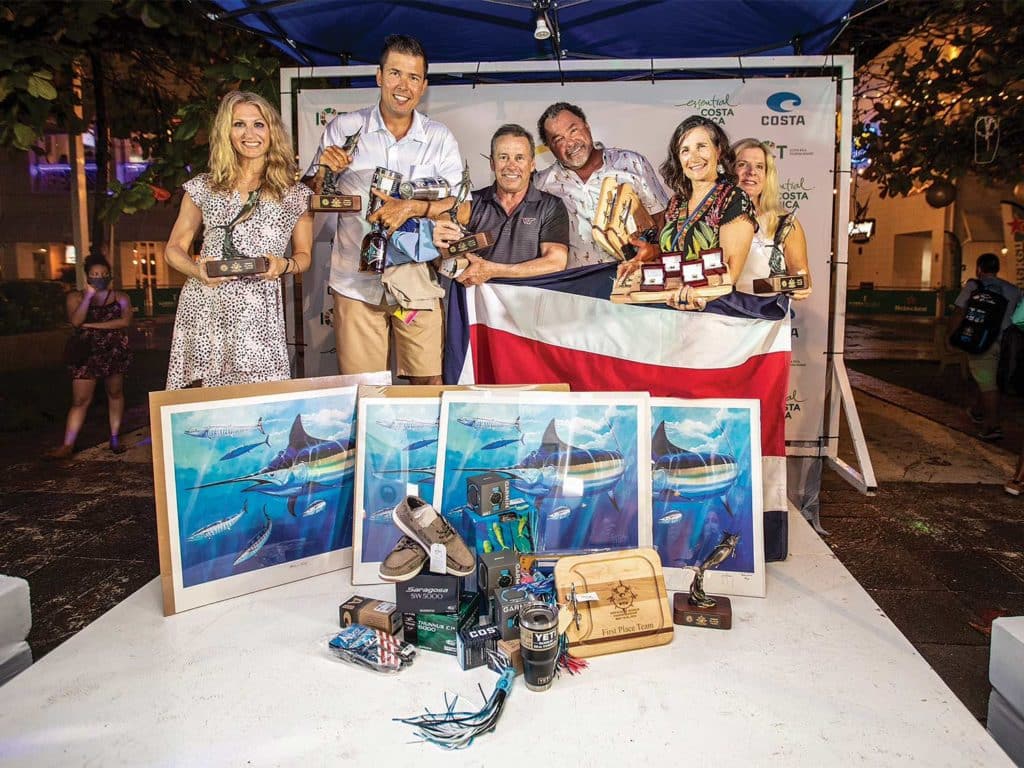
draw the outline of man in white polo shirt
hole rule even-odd
[[[537,175],[536,188],[561,198],[567,207],[570,220],[569,268],[616,261],[615,257],[594,242],[592,231],[601,184],[606,176],[613,175],[618,183],[630,182],[660,229],[668,196],[649,161],[642,155],[632,151],[595,145],[584,113],[578,106],[560,101],[548,107],[538,121],[538,134],[541,142],[547,146],[558,161]]]
[[[457,190],[463,165],[456,139],[447,127],[415,110],[427,88],[427,58],[419,42],[407,35],[390,35],[385,41],[376,78],[381,93],[378,105],[336,116],[326,127],[316,156],[305,179],[318,193],[322,188],[325,167],[337,174],[336,189],[341,194],[357,194],[367,199],[374,170],[379,166],[401,173],[404,180],[440,176]],[[401,313],[394,297],[385,290],[379,274],[358,271],[361,241],[370,227],[361,214],[338,214],[329,283],[333,293],[335,334],[339,370],[344,374],[388,370],[390,341],[394,339],[398,375],[409,379],[412,384],[440,384],[443,343],[443,321],[440,300],[428,296],[427,303],[433,309],[417,311],[409,321],[409,313]],[[439,217],[454,204],[454,197],[438,201],[390,200],[369,218],[384,224],[392,234],[412,218]],[[403,282],[429,287],[437,282],[431,265],[415,263],[398,266]],[[342,149],[347,136],[360,132],[357,149],[350,154]]]

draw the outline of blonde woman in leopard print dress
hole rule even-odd
[[[280,276],[307,271],[311,262],[312,216],[308,210],[309,188],[295,182],[296,170],[290,144],[279,113],[258,94],[234,91],[223,97],[211,130],[209,171],[184,183],[185,194],[165,252],[167,264],[189,277],[181,292],[175,322],[166,389],[272,381],[290,378]],[[210,278],[203,265],[207,261],[225,258],[266,256],[270,269],[262,275],[234,278]],[[201,225],[205,230],[198,262],[188,254]],[[291,255],[284,255],[291,242]]]

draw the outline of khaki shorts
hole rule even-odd
[[[987,351],[978,355],[968,354],[968,367],[978,387],[980,392],[990,392],[998,389],[998,364],[1000,345],[998,338]]]
[[[389,359],[390,341],[393,337],[399,377],[429,377],[441,375],[444,334],[443,313],[439,299],[434,310],[417,312],[411,323],[404,323],[392,314],[397,306],[388,307],[384,298],[378,306],[334,293],[334,326],[340,373],[351,374],[390,370]]]

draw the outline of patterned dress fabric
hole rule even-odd
[[[91,348],[90,354],[82,366],[68,366],[73,379],[101,379],[126,372],[132,359],[127,332],[123,329],[104,329],[82,328],[76,331],[89,341]],[[85,323],[102,323],[122,318],[121,304],[114,298],[115,294],[111,290],[107,297],[107,303],[98,305],[94,303],[88,307]]]
[[[167,381],[167,390],[184,388],[198,381],[208,386],[290,379],[290,372],[280,280],[268,281],[258,277],[247,277],[212,286],[190,277],[182,289],[176,314]],[[249,216],[234,228],[231,239],[242,256],[284,255],[296,223],[308,208],[309,188],[296,183],[279,202],[263,197]],[[240,212],[245,202],[237,191],[227,194],[212,190],[208,174],[201,174],[184,184],[185,191],[201,210],[205,229],[201,255],[213,259],[222,258],[227,226]]]
[[[692,215],[686,202],[677,195],[672,198],[667,209],[665,225],[660,236],[660,245],[663,252],[682,252],[686,261],[699,259],[700,251],[719,247],[719,229],[740,216],[745,217],[752,222],[756,232],[757,224],[754,207],[747,194],[732,183],[719,181],[702,201],[695,201]]]

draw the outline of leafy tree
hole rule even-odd
[[[902,195],[940,180],[955,180],[970,172],[990,183],[1007,183],[1024,179],[1024,35],[1024,0],[950,1],[928,4],[903,0],[894,0],[885,11],[897,19],[892,25],[866,13],[859,31],[862,48],[874,53],[882,42],[892,44],[860,68],[858,92],[862,105],[870,105],[860,119],[878,123],[878,133],[855,131],[855,145],[865,150],[870,162],[863,175],[879,184],[882,195]]]
[[[81,2],[42,0],[0,0],[0,146],[31,152],[46,130],[79,133],[91,125],[96,127],[97,195],[92,224],[93,251],[98,253],[103,241],[102,222],[152,207],[207,162],[206,130],[222,94],[236,87],[259,92],[275,104],[279,98],[277,72],[281,62],[277,51],[250,33],[210,23],[196,3],[179,0],[88,0]],[[151,162],[147,171],[129,186],[107,178],[108,137],[137,139]],[[74,90],[76,75],[81,83],[81,95]],[[81,107],[83,118],[76,117],[75,107]]]

